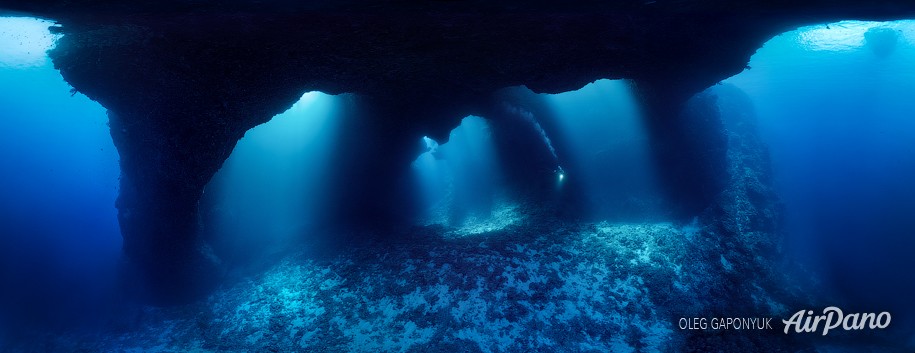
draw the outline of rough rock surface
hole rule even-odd
[[[727,135],[724,189],[703,214],[686,223],[619,223],[570,221],[556,216],[556,211],[537,201],[501,203],[490,221],[450,228],[430,226],[402,230],[397,238],[384,235],[366,237],[322,258],[302,252],[288,255],[263,273],[230,281],[203,300],[192,304],[166,307],[126,306],[112,311],[113,320],[102,333],[55,335],[43,339],[49,351],[186,352],[225,351],[443,351],[485,352],[572,351],[578,352],[759,351],[802,351],[812,347],[802,336],[782,334],[779,320],[797,308],[810,307],[809,290],[780,264],[779,202],[772,190],[767,153],[756,134],[752,112],[746,102],[733,100],[736,94],[716,87],[688,103],[705,118],[719,120]],[[772,330],[681,330],[680,317],[771,317]],[[866,349],[879,351],[887,347],[876,345]]]
[[[415,229],[410,240],[359,245],[334,258],[318,260],[292,255],[264,274],[222,287],[206,300],[196,304],[164,308],[146,308],[121,314],[118,326],[98,336],[67,336],[47,339],[52,351],[170,352],[217,351],[315,351],[342,352],[409,351],[523,352],[530,351],[656,352],[723,347],[728,351],[750,348],[772,350],[798,344],[779,331],[746,331],[719,335],[682,331],[677,326],[678,317],[706,314],[734,284],[728,280],[736,269],[718,260],[715,248],[702,248],[714,240],[700,229],[669,224],[580,224],[556,222],[523,221],[501,230],[457,238],[443,236],[442,228]],[[747,307],[727,307],[720,310],[745,310],[759,316],[777,315],[782,306],[772,293],[751,287],[756,301],[745,300]]]
[[[364,96],[376,120],[377,156],[389,156],[393,162],[375,165],[378,178],[354,178],[354,190],[376,190],[397,180],[398,161],[407,160],[409,138],[444,136],[460,117],[486,108],[494,91],[521,84],[539,92],[564,92],[601,78],[627,78],[637,82],[653,123],[663,130],[655,136],[678,136],[675,124],[669,125],[691,95],[743,69],[754,50],[770,37],[798,25],[842,19],[889,19],[915,15],[915,2],[897,0],[863,1],[565,1],[561,2],[409,1],[184,1],[9,0],[0,4],[2,8],[57,20],[64,35],[50,56],[68,83],[109,110],[113,138],[122,160],[121,194],[117,203],[127,256],[140,283],[145,283],[156,302],[182,302],[206,293],[218,266],[203,251],[196,232],[197,204],[204,186],[221,165],[244,132],[288,108],[303,92],[317,90],[329,93],[351,92]],[[382,207],[395,192],[371,198],[380,201],[356,204],[350,213],[361,218],[388,218]],[[700,195],[700,200],[711,200],[713,192]],[[695,168],[707,168],[697,159]],[[675,142],[667,151],[679,150]]]

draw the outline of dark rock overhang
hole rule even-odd
[[[801,25],[848,19],[895,19],[915,16],[914,1],[664,1],[436,1],[213,1],[10,0],[0,3],[2,9],[55,20],[62,37],[51,54],[54,64],[74,89],[101,103],[109,112],[112,137],[120,153],[122,173],[118,207],[126,253],[143,282],[150,284],[158,301],[180,301],[202,292],[214,266],[200,251],[196,234],[197,204],[204,187],[246,131],[290,107],[304,92],[357,93],[368,115],[376,119],[376,156],[390,159],[364,167],[375,175],[373,189],[395,178],[392,171],[408,161],[415,136],[429,135],[441,139],[467,114],[491,115],[493,94],[506,87],[524,85],[537,92],[571,91],[597,79],[632,79],[659,138],[675,142],[667,150],[681,150],[676,141],[689,140],[664,128],[691,95],[743,70],[756,49],[770,37]],[[364,207],[383,208],[383,203]]]
[[[202,68],[200,77],[245,69],[255,76],[263,66],[274,66],[303,89],[335,93],[344,92],[396,96],[433,92],[485,94],[504,87],[524,85],[539,93],[570,91],[599,78],[627,78],[635,80],[665,80],[674,77],[685,92],[700,90],[743,70],[750,56],[767,38],[800,25],[847,19],[894,19],[915,15],[915,5],[908,1],[653,1],[500,1],[251,1],[79,1],[10,1],[0,7],[59,21],[62,33],[83,39],[70,50],[97,50],[72,58],[72,62],[102,54],[100,47],[117,47],[123,56],[158,53],[158,64],[181,75]],[[150,75],[140,62],[132,68],[114,67],[124,78]],[[105,83],[71,82],[77,89],[89,91]],[[55,58],[64,72],[74,71],[60,54]],[[209,65],[195,67],[199,61]]]

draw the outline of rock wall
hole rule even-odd
[[[67,83],[109,110],[113,138],[121,156],[122,176],[118,208],[127,257],[148,287],[162,290],[152,295],[162,302],[182,301],[206,292],[200,278],[211,278],[214,261],[205,256],[193,225],[203,185],[213,176],[244,132],[290,107],[303,92],[318,90],[330,94],[349,92],[364,96],[370,110],[376,110],[377,145],[386,148],[368,159],[390,158],[390,163],[377,162],[378,179],[354,179],[371,184],[361,190],[379,187],[398,178],[387,174],[388,167],[409,159],[407,140],[423,134],[442,136],[463,116],[486,103],[496,90],[523,84],[537,92],[567,92],[599,78],[631,78],[647,89],[647,106],[655,110],[657,140],[683,146],[671,116],[694,93],[744,69],[751,53],[771,36],[801,24],[845,18],[896,18],[915,15],[915,5],[907,1],[753,2],[630,2],[510,3],[496,5],[480,2],[389,2],[365,1],[335,2],[196,2],[11,0],[1,7],[59,21],[55,31],[64,35],[50,55]],[[675,166],[669,175],[695,175],[674,189],[682,191],[701,184],[701,195],[712,195],[716,186],[699,165],[692,174],[682,174],[688,166]],[[379,207],[352,195],[343,198],[357,203],[355,215],[376,215]],[[682,200],[696,200],[698,195],[685,195]]]

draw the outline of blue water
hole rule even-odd
[[[761,135],[770,152],[776,187],[786,213],[785,246],[794,261],[813,270],[822,279],[822,305],[836,305],[825,300],[837,296],[859,311],[890,311],[903,322],[915,315],[910,299],[915,297],[915,233],[915,98],[915,24],[910,22],[880,23],[848,22],[804,28],[773,38],[751,58],[750,69],[723,82],[747,95]],[[35,55],[47,49],[47,23],[0,22],[0,211],[0,329],[11,329],[25,319],[53,326],[89,316],[113,298],[122,243],[114,206],[118,185],[118,156],[108,133],[106,110],[84,96],[72,93],[45,55]],[[340,135],[351,118],[339,113],[340,98],[311,91],[289,111],[248,132],[210,184],[201,203],[201,229],[222,259],[232,262],[281,252],[290,244],[318,234],[316,225],[329,218],[323,205],[335,195],[325,186],[333,181]],[[575,92],[539,96],[548,109],[517,122],[534,125],[540,140],[534,147],[551,153],[551,192],[581,194],[582,212],[589,219],[638,222],[663,215],[663,199],[639,109],[624,81],[599,80]],[[424,209],[418,224],[462,225],[469,220],[494,225],[514,223],[513,200],[489,121],[479,117],[466,117],[445,142],[416,136],[428,148],[412,164],[416,195]],[[890,28],[882,37],[864,37],[871,28]]]
[[[249,260],[271,256],[288,249],[291,245],[311,238],[314,231],[327,217],[324,203],[331,194],[327,186],[334,178],[335,149],[339,149],[341,130],[347,123],[347,117],[339,113],[339,97],[309,91],[287,111],[274,117],[270,122],[249,130],[236,146],[231,155],[206,187],[200,204],[203,235],[215,249],[219,257],[228,263],[241,264]]]
[[[504,146],[496,143],[498,138],[485,118],[470,116],[452,131],[447,142],[442,143],[423,137],[427,150],[414,161],[412,168],[417,182],[416,191],[425,210],[422,223],[454,225],[488,220],[505,224],[497,218],[513,216],[511,212],[499,212],[522,200],[513,198],[511,181],[506,179],[503,163],[499,157],[525,159],[511,153],[528,153],[529,158],[535,158],[537,150],[543,150],[548,169],[533,170],[549,180],[541,192],[571,198],[577,218],[636,222],[663,216],[663,198],[642,117],[628,83],[622,80],[598,80],[576,91],[557,94],[535,94],[523,88],[513,88],[509,90],[519,102],[502,102],[501,108],[510,113],[501,124],[511,126],[509,130],[531,130],[533,137],[515,142],[527,144],[517,150],[503,151]],[[538,109],[529,109],[515,104],[536,105]]]
[[[787,211],[787,239],[790,248],[801,262],[822,271],[826,283],[862,308],[904,311],[899,318],[915,314],[910,298],[915,294],[915,258],[911,256],[915,247],[915,126],[915,101],[912,97],[915,88],[915,22],[876,23],[850,22],[809,27],[781,35],[771,40],[751,58],[750,69],[725,81],[743,90],[750,97],[757,113],[760,133],[770,149],[777,189]],[[889,28],[896,37],[890,50],[885,49],[886,43],[865,40],[865,33],[872,28]]]
[[[461,224],[470,219],[485,219],[490,218],[500,190],[504,190],[504,182],[499,164],[494,148],[491,131],[486,120],[480,117],[470,116],[462,120],[461,124],[450,133],[448,143],[441,144],[427,137],[422,138],[428,149],[415,160],[412,165],[417,183],[417,195],[421,200],[421,205],[425,210],[422,215],[424,223]]]
[[[29,50],[41,52],[41,46],[16,52],[8,41],[9,26],[0,26],[0,44],[4,45],[0,62],[0,188],[0,279],[4,290],[0,291],[0,311],[11,315],[0,315],[0,326],[10,317],[55,323],[70,317],[81,317],[95,303],[107,300],[113,284],[115,265],[120,257],[121,238],[114,205],[119,177],[118,156],[108,132],[106,111],[98,104],[79,94],[71,96],[70,88],[44,55],[34,56]],[[47,23],[38,27],[46,32]]]
[[[598,80],[576,91],[543,96],[548,106],[553,112],[550,125],[555,127],[557,146],[564,171],[563,183],[575,183],[580,187],[583,206],[582,213],[589,218],[634,221],[656,217],[664,212],[660,209],[662,198],[656,169],[652,158],[649,139],[643,123],[644,119],[627,82],[623,80]]]

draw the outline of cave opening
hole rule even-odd
[[[413,163],[427,218],[425,224],[461,224],[465,221],[458,214],[472,210],[487,221],[479,224],[508,224],[517,219],[517,204],[530,201],[518,200],[519,185],[534,184],[537,202],[551,204],[571,218],[622,222],[670,221],[670,213],[665,207],[666,200],[658,182],[649,144],[649,138],[628,83],[624,81],[599,80],[578,90],[557,94],[536,94],[523,87],[504,89],[497,109],[501,114],[489,124],[479,117],[466,117],[461,125],[453,130],[447,143],[441,144],[427,137],[422,138],[427,148]]]
[[[517,221],[516,205],[509,195],[503,171],[493,139],[493,134],[489,125],[485,119],[477,116],[468,116],[462,120],[460,125],[451,131],[447,143],[441,144],[427,137],[422,137],[427,149],[411,165],[416,183],[413,188],[420,199],[419,223],[425,225],[439,224],[455,229],[454,234],[459,235],[477,234],[500,229]]]
[[[341,164],[338,151],[349,119],[355,118],[341,113],[344,97],[333,96],[318,92],[307,92],[292,107],[263,124],[248,130],[218,171],[205,187],[200,203],[200,231],[202,236],[220,259],[230,268],[255,266],[269,260],[278,258],[292,246],[321,241],[315,233],[327,226],[329,198],[334,196],[334,180],[340,176],[336,166]]]
[[[544,96],[547,109],[552,112],[549,125],[558,131],[556,139],[562,167],[563,183],[577,183],[583,218],[633,222],[665,220],[670,215],[663,209],[666,201],[660,187],[651,152],[650,137],[644,127],[644,118],[632,93],[629,83],[623,80],[599,80],[576,91]]]
[[[0,330],[13,331],[34,327],[72,327],[75,323],[89,327],[104,322],[96,314],[116,298],[117,270],[120,261],[122,241],[114,204],[118,192],[119,158],[108,129],[105,109],[82,94],[74,94],[44,52],[53,47],[56,36],[49,32],[50,21],[24,17],[0,17],[0,155],[0,281],[4,289],[0,293]]]
[[[760,135],[770,152],[776,189],[784,204],[786,241],[794,259],[805,264],[819,274],[828,288],[859,310],[893,310],[894,320],[898,311],[901,325],[913,325],[910,299],[915,293],[915,276],[899,269],[915,267],[910,254],[915,245],[911,213],[915,208],[915,187],[911,182],[915,175],[915,124],[910,113],[915,107],[910,93],[915,91],[915,21],[872,22],[862,21],[843,21],[801,28],[780,35],[767,42],[750,60],[749,69],[724,81],[725,85],[717,87],[722,105],[730,107],[728,115],[755,115]]]
[[[392,206],[409,224],[445,226],[448,234],[461,236],[496,231],[523,221],[523,216],[543,207],[569,219],[634,223],[672,221],[664,192],[660,186],[642,116],[626,81],[599,80],[578,90],[557,94],[536,94],[523,87],[505,89],[493,102],[494,119],[467,115],[442,144],[424,135],[415,148],[403,149],[419,154],[408,166],[386,165],[388,169],[409,168],[405,183],[390,178],[381,188],[400,188],[414,200]],[[294,245],[322,243],[322,238],[339,238],[345,224],[357,224],[360,220],[334,204],[337,195],[374,176],[356,173],[344,166],[365,163],[368,157],[344,152],[347,145],[372,145],[347,129],[365,123],[365,114],[348,107],[353,99],[310,91],[288,110],[246,133],[205,189],[199,205],[201,234],[222,261],[242,264],[277,257],[275,253],[288,250]],[[365,199],[381,193],[377,190],[366,190]],[[389,230],[369,229],[375,233]]]
[[[391,349],[576,350],[637,351],[702,350],[717,342],[740,348],[800,350],[832,342],[799,339],[774,331],[748,336],[710,336],[677,329],[677,318],[705,315],[778,316],[795,309],[841,304],[851,311],[893,311],[894,323],[905,323],[914,280],[900,269],[910,268],[912,191],[914,125],[904,114],[915,108],[905,94],[913,91],[913,25],[909,22],[842,22],[803,28],[773,38],[754,56],[747,71],[693,96],[693,91],[740,69],[772,25],[701,15],[709,26],[681,26],[659,11],[558,17],[532,12],[507,25],[505,17],[438,14],[410,22],[396,16],[316,17],[318,30],[302,27],[298,17],[207,16],[205,40],[179,28],[200,18],[141,16],[124,21],[78,17],[66,31],[63,49],[51,52],[57,69],[75,88],[68,92],[43,53],[56,36],[36,28],[52,26],[49,21],[0,23],[0,101],[4,107],[0,142],[1,198],[0,282],[17,284],[1,296],[0,335],[13,326],[74,316],[106,322],[104,334],[54,336],[45,324],[35,337],[55,349],[118,350],[166,345],[178,351],[286,349],[379,350]],[[804,268],[781,264],[783,244],[798,261],[820,273],[831,292],[814,292],[789,280]],[[467,67],[447,54],[470,53],[480,43],[495,54]],[[848,336],[842,343],[881,346],[883,337]],[[625,16],[638,26],[592,31]],[[496,41],[479,43],[476,28],[493,29]],[[331,256],[315,256],[328,238],[338,242]],[[547,48],[516,40],[521,34],[545,40]],[[34,41],[7,35],[19,31],[37,33]],[[224,281],[235,269],[246,275],[240,281]],[[454,76],[441,69],[440,61],[454,66]],[[82,93],[105,105],[108,116]],[[444,39],[448,45],[430,45],[429,38]],[[412,33],[433,33],[413,42]]]

